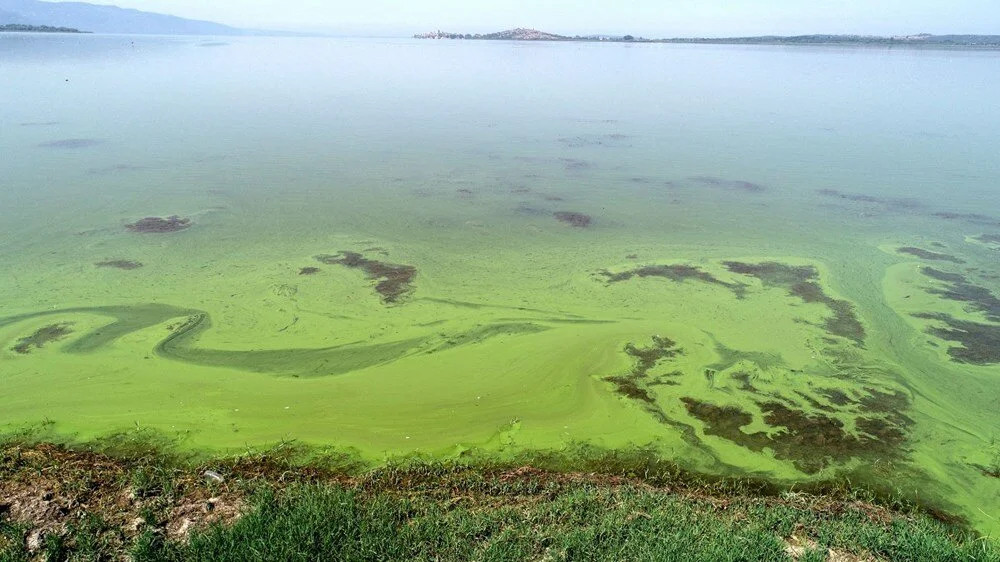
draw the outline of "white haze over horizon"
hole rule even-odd
[[[332,32],[340,34],[404,36],[438,29],[454,32],[482,33],[517,27],[530,27],[564,35],[629,34],[654,38],[702,36],[790,35],[814,33],[892,35],[921,33],[1000,34],[1000,3],[996,0],[787,0],[377,0],[353,1],[333,0],[87,0],[91,3],[112,5],[222,23],[245,28]]]

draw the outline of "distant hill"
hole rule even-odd
[[[154,34],[177,35],[242,35],[250,32],[221,24],[110,6],[97,5],[78,2],[45,2],[37,0],[0,0],[0,25],[11,24],[73,28],[98,33]]]
[[[534,41],[551,41],[570,40],[571,38],[554,34],[539,31],[533,29],[518,28],[514,29],[488,34],[463,34],[438,31],[434,32],[416,35],[415,38],[428,39],[467,39],[490,40],[511,40]]]
[[[712,38],[682,38],[650,39],[625,35],[621,36],[601,35],[577,36],[570,37],[531,29],[518,28],[510,30],[487,34],[465,34],[439,31],[415,35],[419,39],[507,40],[526,41],[564,41],[654,43],[708,44],[809,45],[872,45],[929,47],[1000,48],[1000,35],[937,35],[925,34],[885,37],[879,36],[841,35],[762,36],[748,37]]]

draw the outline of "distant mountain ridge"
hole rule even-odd
[[[438,31],[414,35],[419,39],[509,40],[518,41],[586,41],[654,43],[703,44],[750,44],[773,45],[868,45],[948,47],[1000,48],[1000,35],[940,35],[922,34],[885,37],[881,36],[841,35],[820,34],[793,36],[769,36],[710,38],[680,38],[650,39],[628,35],[617,36],[611,35],[566,36],[525,28],[517,28],[500,32],[485,34],[465,34]]]
[[[176,35],[242,35],[255,33],[213,22],[187,19],[175,16],[125,9],[114,6],[97,5],[79,2],[46,2],[38,0],[0,0],[0,25],[9,24],[72,28],[97,33],[155,34]]]

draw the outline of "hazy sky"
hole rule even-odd
[[[216,21],[242,27],[360,31],[408,34],[435,29],[466,32],[494,31],[512,27],[532,27],[561,34],[628,33],[653,37],[820,33],[900,34],[925,32],[1000,34],[1000,0],[88,0],[93,2]]]

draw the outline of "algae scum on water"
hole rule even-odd
[[[1000,207],[995,128],[981,128],[993,116],[948,114],[947,130],[926,130],[926,101],[978,108],[993,88],[975,82],[960,93],[925,88],[919,100],[861,96],[842,85],[878,76],[910,92],[871,52],[782,53],[724,47],[737,62],[722,61],[704,47],[635,47],[624,65],[647,83],[635,88],[596,84],[579,100],[564,95],[607,64],[605,45],[524,47],[477,43],[460,52],[470,72],[462,88],[442,86],[458,62],[437,43],[319,41],[308,44],[340,62],[324,74],[288,62],[316,59],[300,42],[246,38],[218,49],[192,49],[160,39],[138,40],[137,60],[117,58],[107,38],[94,37],[79,64],[101,75],[117,117],[81,114],[72,99],[38,107],[44,64],[10,63],[21,96],[0,95],[3,123],[47,123],[44,127],[3,127],[7,188],[0,193],[0,425],[6,433],[40,432],[51,438],[90,442],[137,427],[164,435],[182,448],[221,453],[289,441],[345,451],[373,464],[395,456],[516,458],[526,452],[569,456],[581,448],[651,451],[689,470],[715,475],[764,477],[786,485],[843,477],[917,499],[987,531],[1000,531]],[[997,72],[983,59],[943,53],[907,61],[928,85],[955,72]],[[746,84],[719,89],[702,73],[705,68],[746,75]],[[820,59],[830,75],[800,77],[801,56]],[[231,71],[246,57],[271,63],[263,74]],[[156,112],[127,100],[168,99]],[[673,67],[670,81],[646,69]]]

